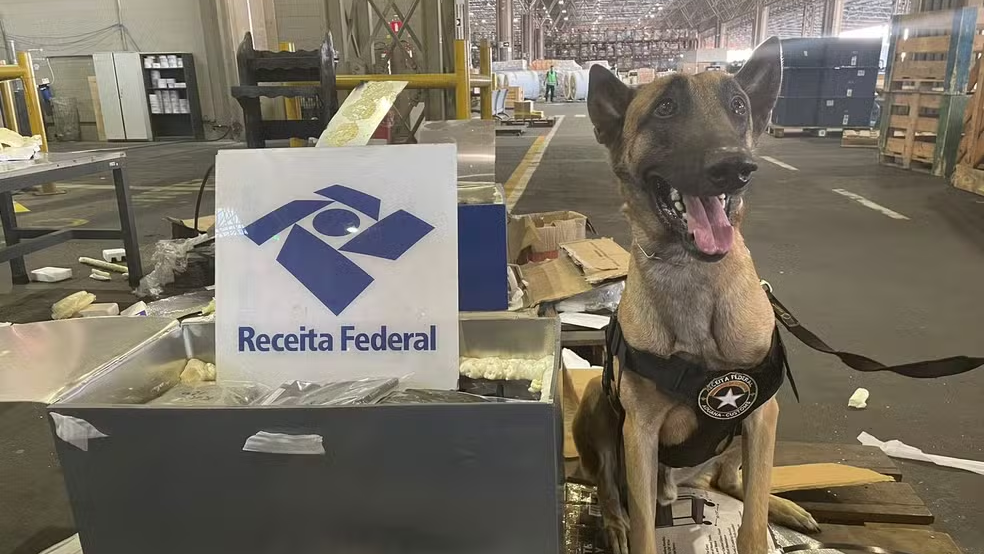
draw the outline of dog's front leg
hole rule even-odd
[[[658,462],[657,458],[659,425],[648,420],[644,422],[628,416],[625,421],[623,431],[630,528],[629,533],[629,549],[632,554],[656,554],[655,519],[655,510],[657,494]]]
[[[765,554],[769,552],[768,529],[768,514],[775,441],[779,409],[777,401],[773,398],[748,417],[743,424],[742,457],[742,469],[744,488],[744,507],[742,521],[737,540],[739,554]]]

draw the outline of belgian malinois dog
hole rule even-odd
[[[751,375],[773,349],[775,325],[773,312],[739,230],[745,210],[744,194],[757,167],[752,154],[755,141],[765,129],[780,90],[783,62],[779,40],[773,37],[760,45],[736,76],[720,72],[665,76],[638,88],[630,88],[600,65],[590,70],[588,108],[598,141],[608,149],[632,232],[631,263],[617,319],[626,343],[633,349],[661,358],[677,357],[713,372],[742,370]],[[670,468],[660,464],[659,449],[698,439],[698,405],[669,394],[630,367],[616,367],[620,380],[619,401],[624,412],[624,424],[598,378],[588,385],[575,417],[573,433],[584,469],[596,480],[606,533],[615,554],[656,554],[655,507],[675,502],[677,484],[714,487],[745,502],[737,541],[740,554],[767,554],[769,520],[807,532],[819,530],[814,519],[795,503],[769,495],[779,406],[774,397],[763,400],[741,420],[741,448],[718,445],[713,457],[696,467]],[[738,407],[747,389],[726,389],[707,409]]]

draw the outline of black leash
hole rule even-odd
[[[776,318],[792,335],[811,348],[818,351],[836,356],[847,366],[857,371],[870,372],[888,371],[911,378],[936,378],[961,374],[984,365],[984,358],[978,357],[956,356],[946,358],[889,366],[862,355],[836,350],[815,334],[803,326],[775,296],[770,285],[763,281],[763,287],[773,308]]]

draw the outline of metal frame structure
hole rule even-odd
[[[513,0],[513,37],[520,37],[522,15],[530,15],[549,43],[566,34],[590,31],[619,30],[678,30],[699,32],[701,47],[749,48],[771,34],[783,37],[836,35],[843,31],[888,24],[894,14],[906,13],[912,0]],[[496,40],[496,0],[470,0],[472,36]],[[522,52],[530,51],[521,41],[513,40],[514,46],[518,41]]]
[[[129,271],[128,279],[131,286],[137,287],[143,274],[131,196],[125,170],[126,156],[123,151],[93,154],[45,154],[42,158],[21,164],[0,165],[0,214],[6,247],[0,250],[0,263],[10,262],[13,283],[25,284],[29,281],[24,256],[70,240],[123,240]],[[57,181],[71,179],[102,172],[112,172],[120,219],[120,229],[18,227],[12,197],[12,192]]]

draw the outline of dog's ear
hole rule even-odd
[[[594,127],[596,139],[599,143],[608,146],[618,140],[621,134],[625,115],[633,96],[633,90],[626,85],[612,72],[600,65],[593,65],[589,72],[589,82],[587,102],[589,115]]]
[[[776,37],[771,37],[759,45],[735,77],[738,82],[750,99],[753,125],[753,135],[756,139],[766,128],[773,108],[780,91],[783,61],[780,40]]]

